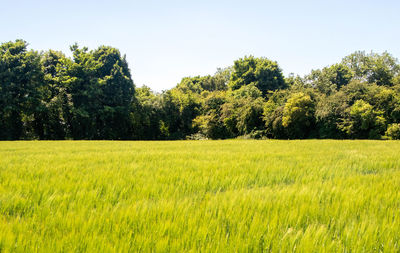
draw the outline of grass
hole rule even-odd
[[[330,140],[276,141],[233,140],[225,141],[122,142],[101,141],[0,142],[0,252],[162,252],[379,252],[400,252],[400,141],[336,141]]]

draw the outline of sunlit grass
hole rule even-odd
[[[0,142],[0,252],[70,252],[148,251],[167,252],[198,251],[225,252],[295,251],[304,252],[400,252],[400,141],[341,141],[321,140],[299,141],[268,141],[234,140],[226,141],[123,142],[103,141]]]

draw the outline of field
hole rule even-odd
[[[0,142],[0,252],[126,252],[130,251],[155,252],[259,252],[263,251],[300,252],[400,252],[400,141],[339,141],[327,140],[281,141],[231,140],[225,141],[122,142],[99,141]]]

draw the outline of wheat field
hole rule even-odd
[[[0,142],[0,252],[380,252],[400,252],[400,141],[355,141],[325,140],[284,141],[272,140],[226,140],[220,141],[36,141]]]

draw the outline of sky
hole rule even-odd
[[[68,47],[74,43],[94,49],[101,45],[108,45],[118,48],[127,58],[136,87],[146,85],[156,91],[160,91],[172,88],[185,76],[190,76],[214,74],[218,68],[231,66],[235,60],[248,55],[267,58],[278,62],[285,75],[292,73],[302,75],[308,74],[311,70],[324,67],[338,62],[345,56],[357,50],[373,51],[379,53],[387,51],[395,57],[400,58],[400,0],[359,0],[313,1],[309,0],[297,1],[216,0],[212,1],[207,0],[133,1],[72,0],[66,1],[42,0],[30,1],[0,0],[1,5],[0,24],[0,42],[12,41],[16,39],[23,39],[28,42],[31,49],[40,50],[52,49],[62,51],[68,56],[72,56]]]

